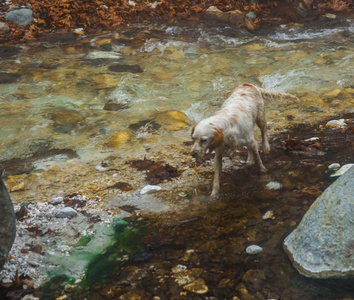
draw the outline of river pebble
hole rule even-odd
[[[330,120],[330,121],[326,123],[326,127],[332,128],[336,129],[345,127],[346,125],[346,123],[344,123],[344,119],[339,119],[341,120]]]
[[[338,170],[340,168],[340,164],[338,163],[333,163],[327,167],[329,168],[327,169],[334,171]]]
[[[282,188],[282,184],[276,181],[272,181],[270,182],[266,185],[266,187],[267,189],[272,190],[278,190]]]
[[[253,255],[258,254],[262,252],[263,252],[263,248],[257,245],[251,245],[246,248],[246,253]]]
[[[63,201],[63,197],[54,197],[56,198],[52,198],[49,202],[50,204],[55,205],[61,204]]]
[[[55,217],[60,218],[68,218],[75,217],[77,215],[77,211],[70,207],[66,207],[58,210],[54,213]]]

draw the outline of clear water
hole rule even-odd
[[[339,24],[323,23],[319,25],[298,26],[263,32],[253,35],[227,27],[209,27],[205,25],[171,25],[141,26],[102,36],[79,37],[77,41],[55,42],[51,41],[19,46],[19,54],[8,57],[3,56],[0,62],[2,73],[20,74],[17,82],[1,84],[0,97],[1,114],[0,119],[1,132],[0,159],[5,160],[30,155],[34,152],[53,148],[60,149],[67,148],[75,150],[88,159],[96,152],[104,149],[105,143],[119,130],[129,131],[129,125],[153,118],[156,113],[172,109],[186,113],[190,125],[207,116],[215,110],[225,98],[228,92],[242,82],[250,82],[263,87],[297,94],[301,99],[301,103],[268,103],[268,119],[272,131],[284,129],[289,123],[285,116],[292,115],[296,118],[293,123],[310,122],[327,115],[353,109],[353,102],[345,100],[345,95],[326,97],[327,93],[337,89],[344,90],[352,96],[354,71],[353,55],[353,19],[343,19]],[[132,138],[126,148],[139,148],[148,135],[141,127],[139,132],[131,132]],[[144,71],[139,73],[109,71],[108,67],[115,64],[138,65]],[[125,105],[125,109],[114,112],[103,110],[104,104],[110,100]],[[179,132],[164,132],[159,142],[179,138]],[[70,116],[64,114],[69,111]]]

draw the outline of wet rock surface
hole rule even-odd
[[[300,273],[308,276],[317,278],[340,277],[346,277],[354,274],[354,265],[353,244],[354,246],[353,231],[354,197],[354,168],[352,167],[338,179],[329,187],[322,194],[312,205],[307,212],[297,228],[284,240],[284,248]]]
[[[10,251],[16,235],[16,223],[13,205],[8,192],[2,178],[0,178],[0,204],[1,208],[0,217],[0,271],[7,260],[8,255]]]

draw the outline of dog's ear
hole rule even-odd
[[[225,140],[225,137],[223,132],[221,128],[215,128],[214,131],[214,139],[211,144],[211,148],[214,149],[224,144]]]

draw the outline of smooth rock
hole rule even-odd
[[[58,210],[54,213],[55,217],[60,218],[68,218],[75,217],[77,215],[77,211],[74,209],[70,207],[66,207],[59,210]]]
[[[326,123],[326,127],[338,129],[338,128],[342,128],[346,126],[346,124],[343,119],[339,119],[341,120],[330,120],[330,121]]]
[[[187,126],[187,116],[182,112],[175,110],[169,110],[171,111],[162,112],[156,115],[155,120],[157,123],[163,126],[168,130],[179,130],[184,127]]]
[[[140,194],[144,195],[145,194],[152,193],[158,191],[162,189],[160,186],[154,185],[148,185],[144,187],[140,192]]]
[[[246,248],[246,253],[253,255],[258,254],[262,252],[263,252],[263,248],[257,245],[251,245]]]
[[[56,197],[54,198],[53,198],[48,202],[53,205],[57,205],[63,203],[63,197]]]
[[[135,73],[142,73],[143,71],[143,69],[138,65],[125,65],[117,64],[115,65],[110,65],[108,69],[113,72],[117,72],[124,73],[122,72]]]
[[[330,175],[330,177],[337,177],[341,176],[351,168],[354,164],[348,164],[344,165],[337,170],[334,174]]]
[[[1,22],[0,23],[0,34],[7,34],[10,30],[9,26],[5,23]]]
[[[269,182],[266,186],[267,189],[272,190],[278,190],[282,188],[282,184],[276,181],[271,181],[273,182]]]
[[[55,125],[60,126],[67,126],[74,125],[85,119],[85,117],[79,113],[73,110],[62,110],[64,111],[60,111],[53,114],[51,118]]]
[[[21,26],[27,25],[32,23],[33,19],[33,12],[31,9],[25,8],[24,9],[20,9],[12,11],[9,12],[4,15],[5,19],[13,23],[17,24]]]
[[[122,131],[119,131],[115,134],[113,135],[111,140],[106,144],[108,147],[117,148],[121,146],[129,141],[131,137],[131,135],[129,132],[121,130]]]
[[[344,277],[354,275],[354,221],[354,168],[353,166],[339,178],[329,187],[323,193],[311,206],[304,216],[298,227],[289,235],[284,240],[283,247],[293,263],[294,267],[302,274],[306,276],[319,278]]]
[[[334,171],[338,170],[340,168],[340,164],[338,163],[333,163],[327,167],[329,168],[327,169]]]
[[[0,213],[0,270],[6,262],[8,255],[12,247],[16,234],[16,220],[13,205],[8,192],[2,178],[0,178],[0,208],[1,206]]]

